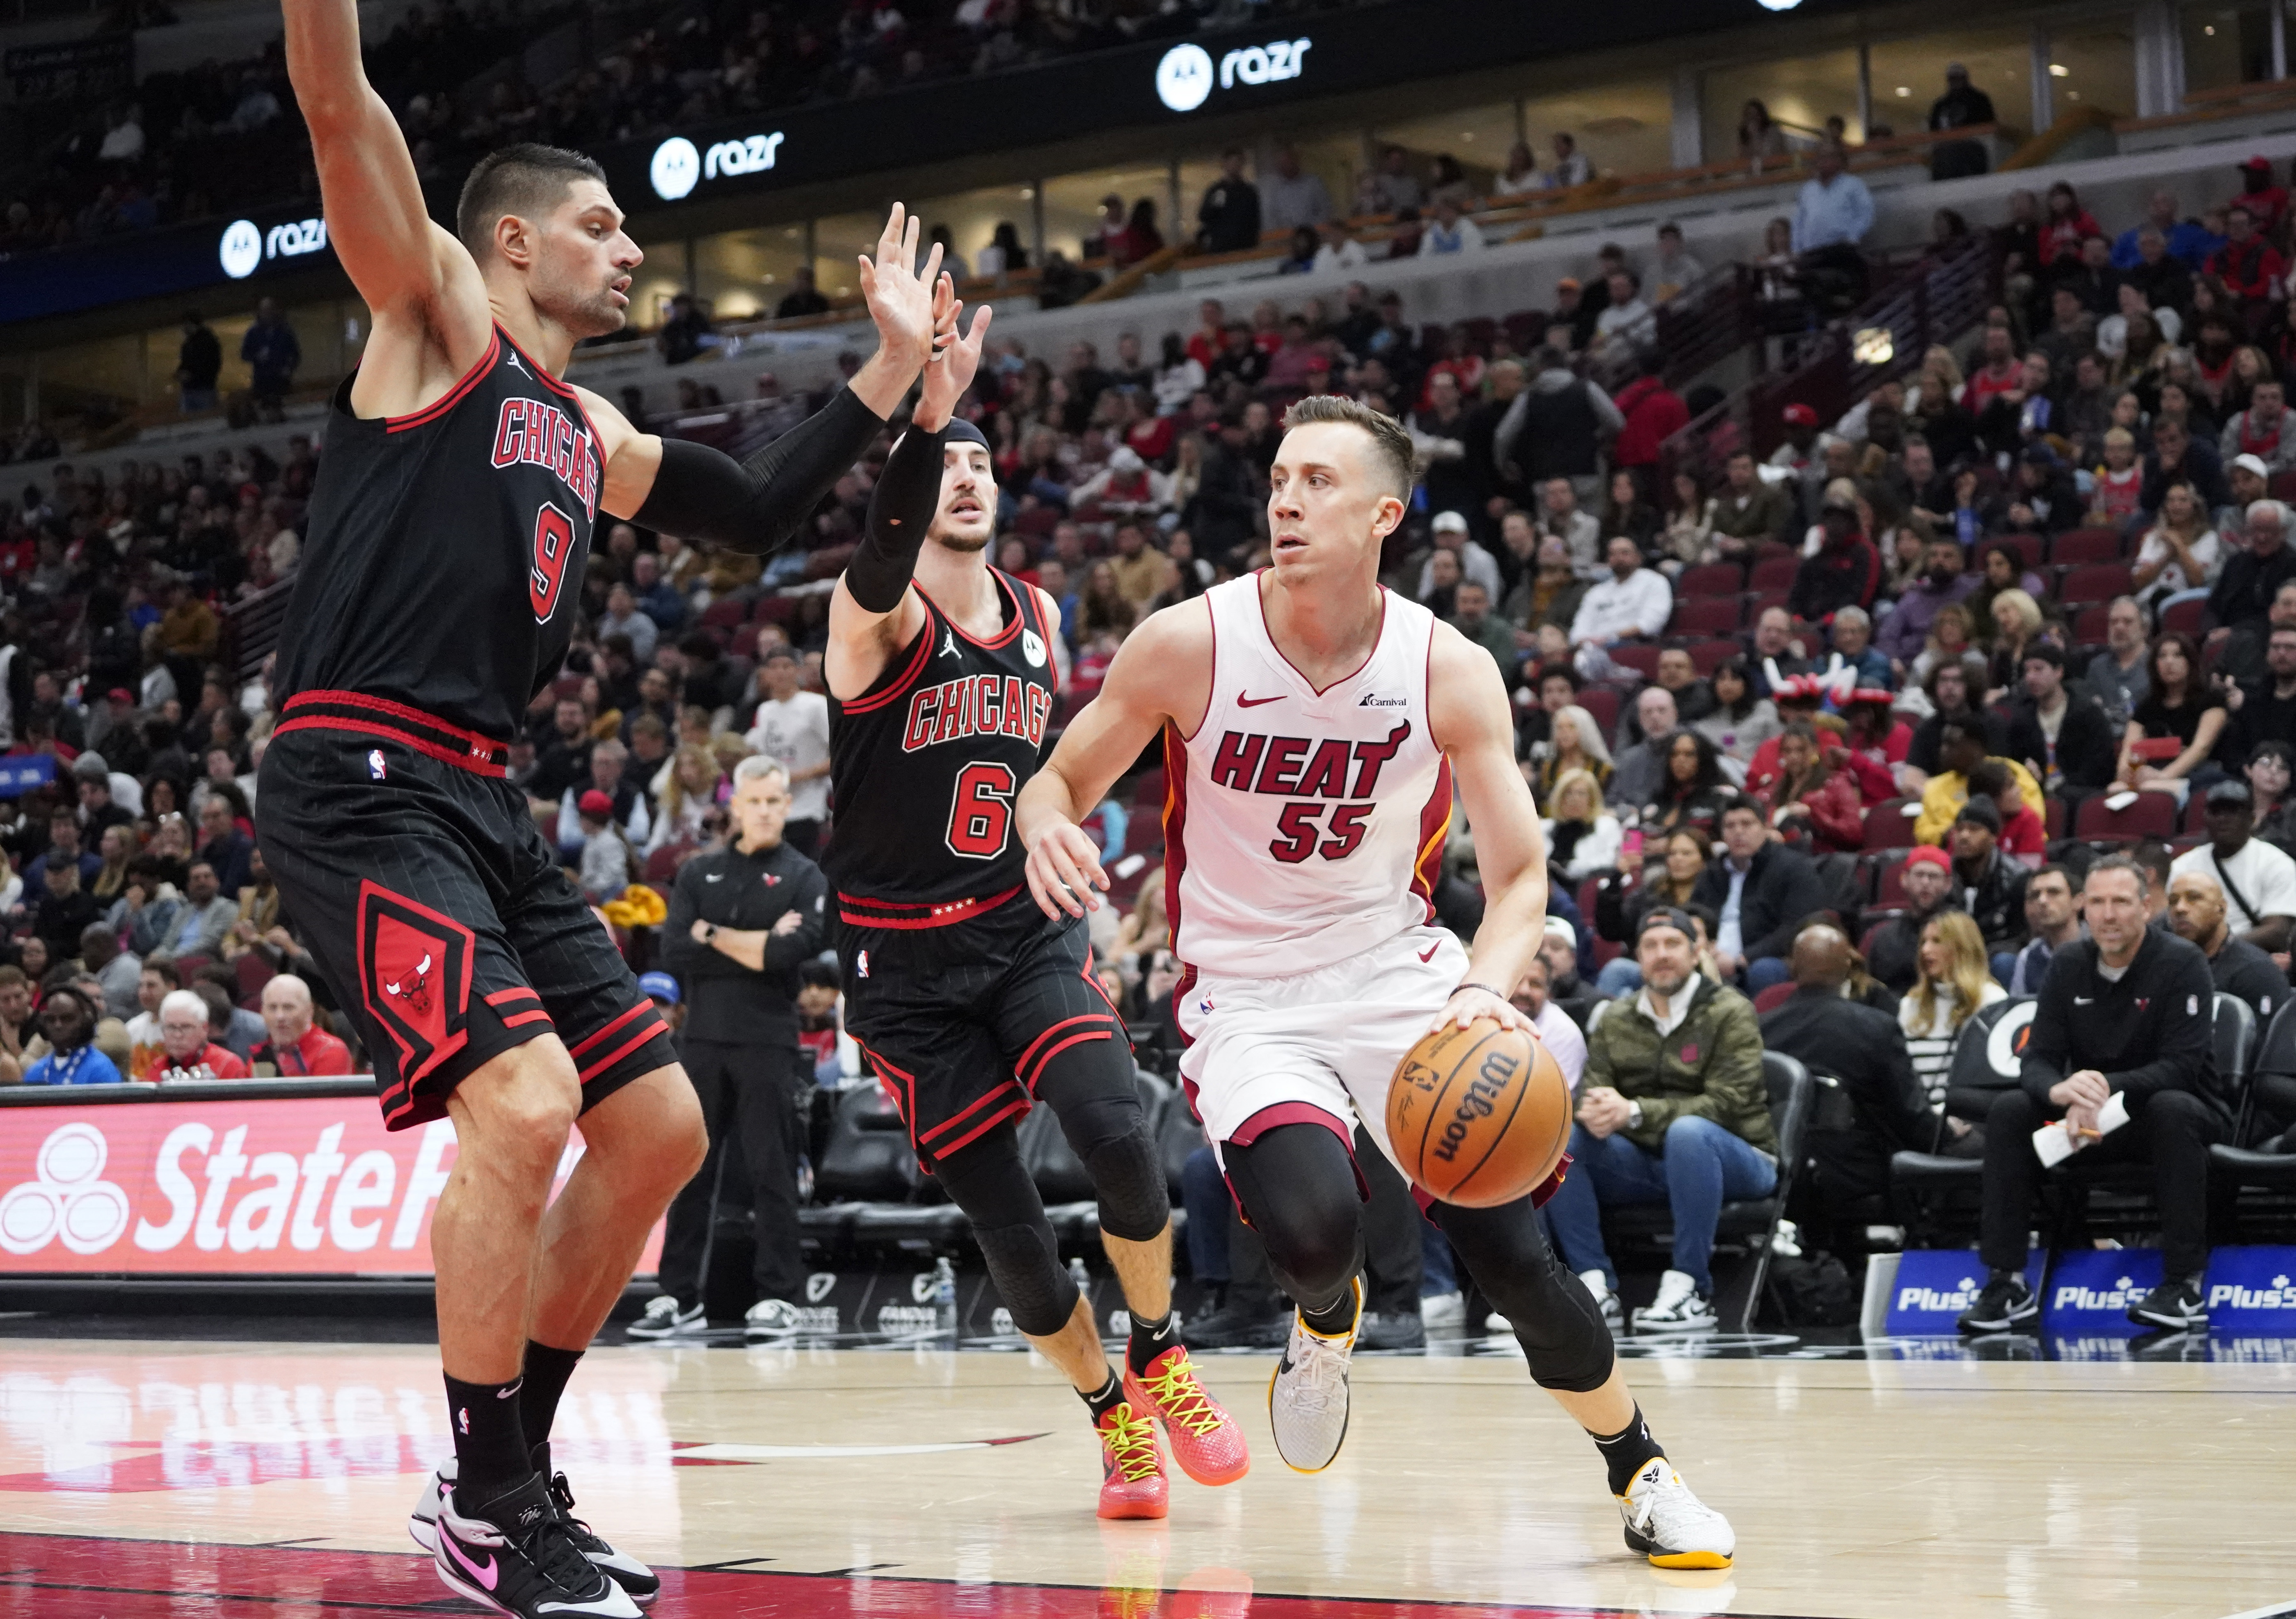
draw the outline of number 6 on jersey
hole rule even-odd
[[[991,859],[1004,850],[1012,818],[1012,801],[1018,786],[1012,767],[1001,762],[974,761],[957,773],[947,841],[953,852],[970,859]]]

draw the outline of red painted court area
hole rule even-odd
[[[267,1546],[225,1546],[87,1537],[0,1533],[0,1619],[208,1619],[223,1615],[292,1619],[352,1619],[469,1612],[439,1582],[425,1557]],[[1238,1591],[988,1584],[702,1568],[668,1570],[653,1615],[715,1619],[1606,1619],[1629,1611],[1612,1608],[1464,1605],[1257,1595]]]

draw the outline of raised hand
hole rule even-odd
[[[881,355],[901,368],[904,391],[930,356],[933,341],[936,293],[941,248],[935,242],[922,270],[914,270],[921,225],[896,201],[878,243],[874,259],[865,254],[857,259],[857,274],[865,301],[879,333]]]
[[[961,330],[962,301],[955,298],[952,284],[945,275],[939,284],[946,295],[947,309],[944,320],[937,325],[934,352],[925,366],[921,402],[916,414],[930,431],[945,424],[975,378],[993,312],[987,304],[976,307],[969,331]]]

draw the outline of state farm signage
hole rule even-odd
[[[430,1274],[430,1221],[457,1151],[452,1122],[441,1119],[414,1130],[386,1132],[371,1098],[355,1096],[234,1101],[226,1098],[10,1108],[0,1129],[0,1274]],[[580,1155],[578,1136],[560,1163],[560,1184]],[[652,1270],[659,1231],[642,1268]]]

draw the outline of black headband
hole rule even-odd
[[[957,416],[953,417],[943,431],[942,439],[944,448],[950,444],[965,443],[978,444],[985,448],[993,448],[981,429],[969,419]]]

